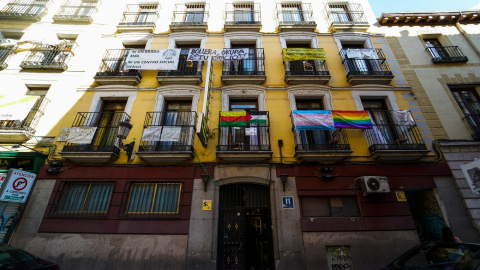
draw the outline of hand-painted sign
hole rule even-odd
[[[318,49],[298,48],[284,48],[282,52],[283,52],[283,60],[286,61],[293,61],[312,60],[326,60],[326,55],[324,50],[322,49]]]
[[[30,193],[30,191],[36,178],[36,174],[29,172],[17,169],[10,169],[2,186],[1,190],[0,201],[18,202],[25,203]]]
[[[35,104],[39,96],[30,96],[0,95],[0,120],[10,120],[15,121],[13,120],[23,121],[30,111]]]
[[[179,58],[181,49],[164,49],[162,50],[130,50],[126,58],[126,65],[123,67],[126,69],[149,70],[177,70],[178,66]]]
[[[231,49],[205,49],[201,48],[199,49],[190,49],[187,59],[189,61],[201,61],[208,60],[208,58],[212,58],[212,60],[240,60],[247,59],[249,55],[249,48]]]
[[[294,201],[292,196],[284,196],[286,197],[282,197],[282,208],[285,209],[294,209]]]
[[[67,139],[67,142],[71,143],[82,144],[90,144],[95,134],[97,127],[72,127],[70,131],[69,135]]]

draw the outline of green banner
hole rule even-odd
[[[286,61],[293,61],[312,60],[326,60],[326,55],[324,49],[318,49],[298,48],[284,48],[283,51],[283,60]]]

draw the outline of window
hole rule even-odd
[[[181,187],[181,183],[160,183],[144,182],[142,183],[133,183],[130,190],[129,199],[127,205],[127,214],[178,214],[179,210]]]
[[[370,99],[366,100],[362,100],[363,108],[368,111],[373,124],[375,128],[372,129],[373,133],[374,144],[392,144],[396,142],[398,136],[392,124],[394,120],[391,117],[386,105],[385,100],[381,99]]]
[[[192,5],[186,5],[186,13],[185,22],[190,23],[202,23],[204,18],[204,13],[205,7],[203,4],[199,4],[195,5],[191,4]]]
[[[298,150],[318,150],[318,145],[333,144],[338,143],[338,140],[333,140],[332,134],[333,132],[321,130],[303,130],[299,131],[295,131],[299,141]],[[323,101],[320,99],[297,99],[296,104],[297,110],[323,110]]]
[[[283,3],[281,5],[283,16],[283,21],[286,22],[302,22],[303,20],[301,4],[297,3]]]
[[[302,212],[304,217],[355,217],[360,216],[360,214],[357,202],[357,198],[353,196],[332,196],[328,197],[302,197],[301,200],[302,208]]]
[[[243,4],[234,4],[234,19],[235,23],[243,24],[247,24],[253,22],[253,4],[249,3],[245,3]]]
[[[331,14],[331,18],[330,18],[333,22],[338,23],[351,22],[352,18],[348,9],[348,6],[345,4],[329,4],[329,6]]]
[[[423,39],[427,47],[427,49],[430,53],[434,59],[445,59],[450,57],[447,51],[446,52],[446,48],[444,48],[437,38],[430,38],[428,39]]]
[[[152,23],[152,19],[153,19],[155,15],[151,13],[157,12],[156,11],[158,7],[159,6],[152,4],[140,4],[138,8],[138,15],[136,19],[135,18],[135,22],[139,24],[143,24]]]
[[[480,99],[475,87],[464,87],[460,88],[449,88],[453,96],[458,105],[464,114],[467,122],[476,136],[480,136]]]
[[[70,182],[65,184],[61,199],[58,207],[58,211],[62,212],[85,213],[107,213],[113,189],[113,183],[97,182]]]

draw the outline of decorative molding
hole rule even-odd
[[[303,33],[297,33],[293,32],[291,33],[283,33],[279,35],[282,48],[287,48],[287,44],[286,46],[287,41],[294,40],[296,41],[301,40],[310,41],[311,45],[311,48],[319,48],[318,39],[317,40],[317,35],[313,33],[307,33],[301,32]]]
[[[157,93],[156,102],[155,106],[154,111],[163,111],[165,100],[165,98],[188,97],[192,97],[192,108],[191,110],[197,112],[198,104],[200,96],[201,87],[197,86],[187,85],[176,85],[174,86],[167,86],[157,87]]]
[[[207,38],[207,34],[206,33],[186,32],[183,32],[179,33],[174,33],[170,34],[168,48],[176,48],[176,44],[180,41],[200,41],[200,48],[205,48]]]
[[[322,98],[323,105],[325,110],[333,110],[332,95],[331,97],[330,87],[326,86],[315,86],[301,85],[303,86],[288,87],[287,90],[290,103],[291,110],[297,110],[296,103],[296,97],[309,97]]]
[[[97,92],[102,91],[106,91],[110,92],[115,91],[115,92],[120,91],[138,91],[139,89],[139,87],[127,85],[101,85],[103,86],[99,86],[91,88],[92,91],[96,91]]]
[[[367,97],[365,98],[385,99],[386,101],[387,106],[389,110],[399,110],[399,108],[396,102],[396,97],[394,92],[392,91],[375,91],[371,92],[363,91],[351,91],[351,94],[355,102],[358,111],[359,110],[364,110],[363,105],[361,99]]]
[[[226,33],[224,38],[225,44],[225,48],[231,48],[231,42],[232,40],[239,41],[250,41],[255,40],[256,45],[256,48],[263,48],[262,34],[261,33],[243,32],[235,32],[233,33]]]
[[[231,97],[241,97],[243,98],[248,97],[257,98],[258,100],[259,111],[264,111],[266,110],[265,101],[266,99],[265,90],[248,90],[242,89],[244,90],[222,90],[222,110],[224,111],[228,111],[229,109],[229,101]],[[258,88],[254,86],[247,86],[250,88]],[[245,85],[241,87],[245,89]]]
[[[361,35],[359,34],[355,35],[347,34],[349,35],[341,34],[334,34],[334,38],[338,48],[340,50],[343,48],[341,42],[344,41],[363,41],[365,44],[367,48],[372,48],[373,50],[374,46],[373,43],[369,35]]]
[[[120,99],[127,98],[127,101],[126,106],[124,112],[128,114],[130,114],[134,102],[137,96],[138,91],[130,92],[124,91],[116,93],[110,92],[111,91],[105,92],[101,91],[101,92],[98,91],[94,93],[94,94],[89,112],[99,112],[101,107],[102,101],[102,100],[106,100],[110,98],[115,99]]]

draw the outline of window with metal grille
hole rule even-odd
[[[103,182],[70,182],[65,184],[61,199],[58,208],[58,213],[83,214],[106,214],[109,206],[113,190],[113,183]]]
[[[320,197],[304,197],[301,199],[302,209],[302,213],[304,217],[355,217],[360,216],[359,207],[358,208],[357,198],[353,196],[324,196]]]
[[[143,182],[139,183],[133,183],[130,188],[129,197],[126,210],[127,214],[159,214],[163,215],[174,214],[178,214],[179,208],[181,188],[181,183],[164,183]]]

